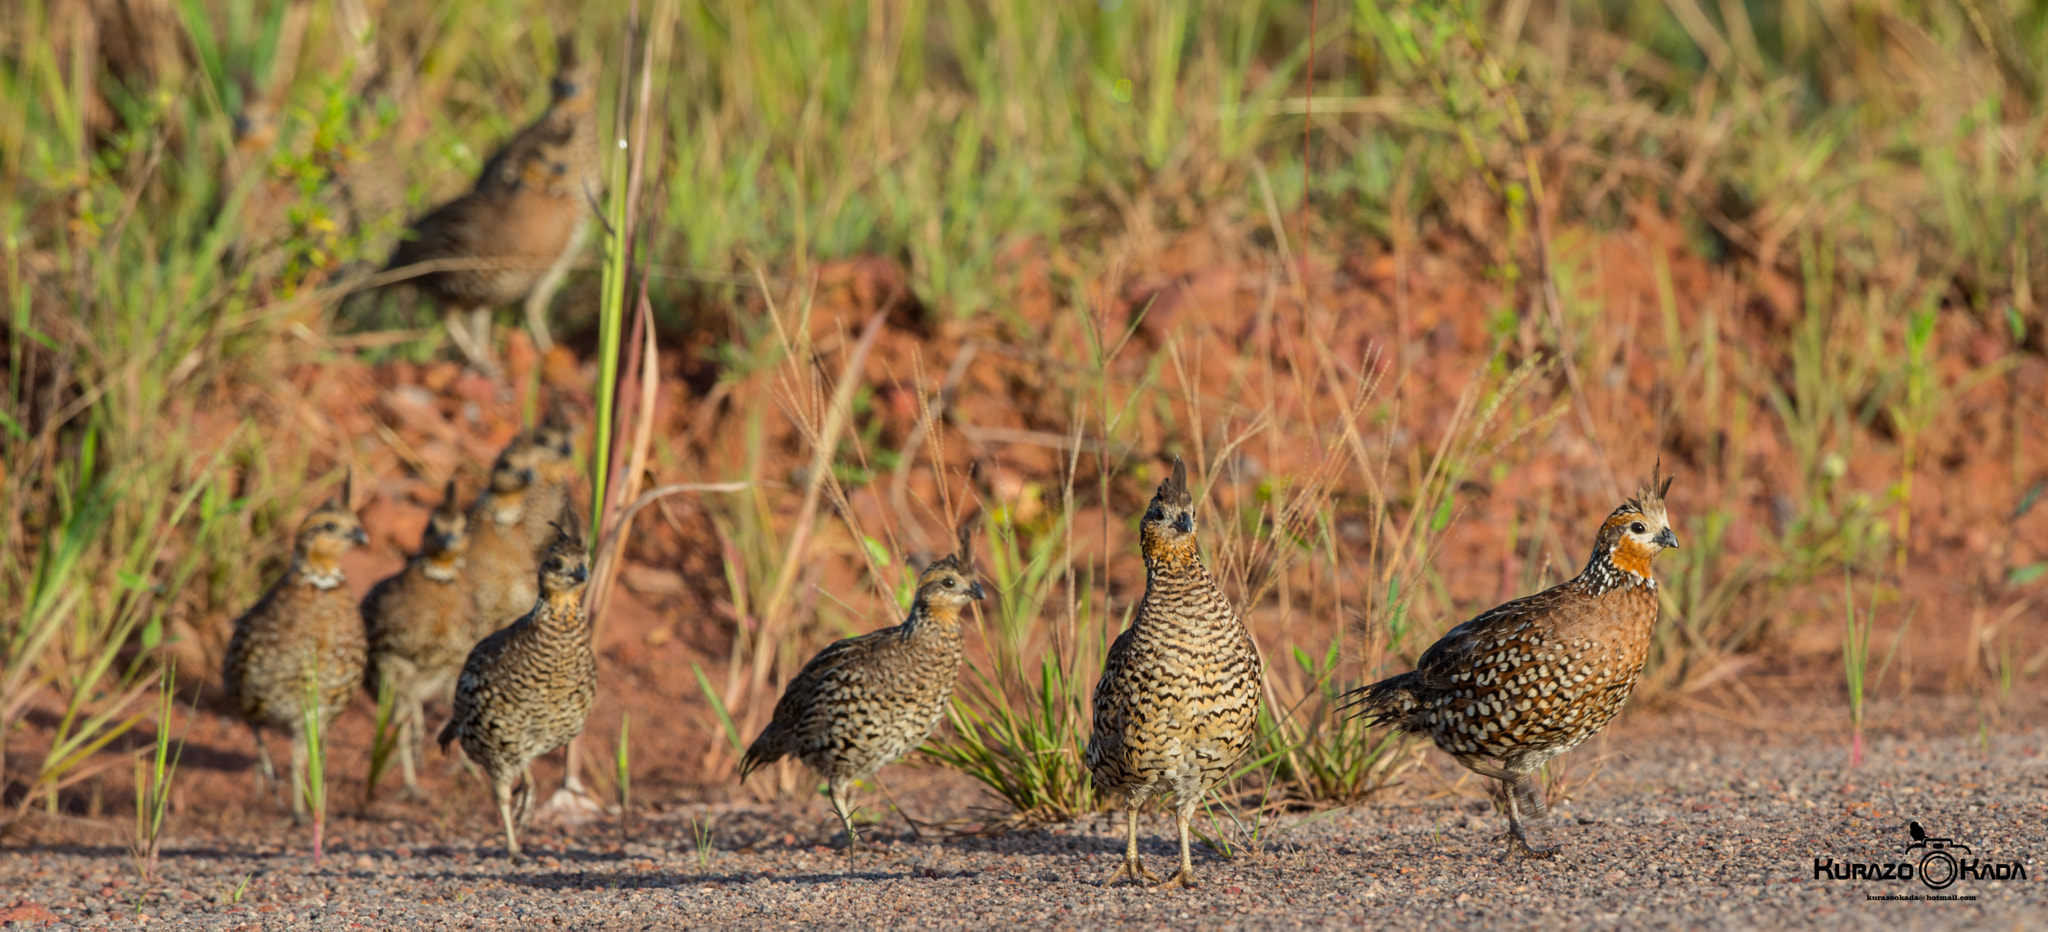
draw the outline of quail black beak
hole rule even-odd
[[[978,580],[971,584],[967,592],[968,596],[974,600],[979,601],[985,599],[985,592]]]
[[[1184,511],[1175,517],[1173,524],[1176,530],[1183,534],[1190,533],[1194,530],[1194,524],[1191,512]]]
[[[587,566],[579,564],[572,569],[569,575],[575,582],[582,583],[587,581],[588,577],[588,571]]]
[[[367,532],[359,526],[354,528],[349,536],[350,541],[358,545],[365,545],[368,541]]]
[[[1668,527],[1661,530],[1655,538],[1653,538],[1653,542],[1666,549],[1679,549],[1679,544],[1673,532]]]

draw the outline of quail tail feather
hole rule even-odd
[[[1413,671],[1354,689],[1346,693],[1343,708],[1350,716],[1362,720],[1365,725],[1405,725],[1411,716],[1424,705],[1416,693],[1422,686],[1420,673]]]
[[[740,777],[743,783],[755,771],[788,756],[787,734],[779,725],[771,723],[757,738],[747,750],[740,764]]]

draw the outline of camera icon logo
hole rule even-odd
[[[1944,837],[1929,837],[1920,823],[1914,821],[1909,824],[1909,833],[1913,840],[1905,846],[1905,851],[1922,850],[1923,854],[1916,869],[1917,876],[1931,889],[1942,890],[1953,884],[1960,876],[1960,866],[1952,851],[1960,851],[1966,854],[1972,853],[1969,846]]]

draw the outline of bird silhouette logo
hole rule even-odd
[[[1908,828],[1909,835],[1913,840],[1904,847],[1907,852],[1917,849],[1929,850],[1958,849],[1969,852],[1969,846],[1955,842],[1952,838],[1930,836],[1918,821],[1910,821]]]

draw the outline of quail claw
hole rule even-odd
[[[1161,884],[1160,878],[1144,868],[1140,862],[1134,859],[1126,859],[1102,881],[1101,886],[1109,887],[1126,878],[1146,884]]]

